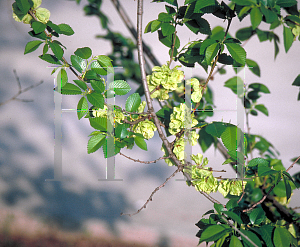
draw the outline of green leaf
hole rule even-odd
[[[275,246],[276,247],[283,247],[290,246],[290,241],[291,235],[287,229],[279,227],[276,227],[274,233],[273,241]]]
[[[214,139],[211,135],[206,132],[204,128],[202,128],[199,133],[200,136],[198,140],[199,143],[203,152],[207,152],[205,151],[210,147],[213,142],[214,144]]]
[[[208,242],[215,241],[217,240],[226,234],[232,231],[230,227],[227,225],[223,225],[224,224],[220,225],[212,225],[208,227],[202,232],[201,237],[199,243],[204,242],[202,241]]]
[[[294,40],[294,36],[290,28],[284,26],[283,31],[284,42],[285,52],[287,53],[290,48],[291,47]]]
[[[161,21],[155,20],[151,22],[150,30],[151,32],[152,33],[156,31],[161,27],[162,23]]]
[[[297,4],[297,0],[277,0],[276,3],[278,6],[283,7],[292,7],[292,6]]]
[[[175,43],[175,47],[177,50],[180,46],[180,42],[178,36],[173,34],[172,35],[164,36],[161,30],[158,30],[158,37],[161,43],[162,43],[166,46],[170,48],[172,47],[173,43],[173,37],[176,38]]]
[[[44,55],[48,52],[49,46],[48,44],[45,44],[43,48],[43,55]]]
[[[134,141],[137,146],[146,151],[147,151],[147,145],[144,139],[145,138],[139,137],[141,136],[136,136],[135,138],[134,136]]]
[[[250,214],[249,217],[251,224],[259,225],[261,223],[266,219],[266,216],[264,210],[260,207],[253,209]]]
[[[85,77],[83,77],[87,80],[97,80],[98,78],[97,73],[93,70],[87,70],[85,74]]]
[[[102,109],[103,109],[104,105],[104,99],[103,95],[97,92],[92,92],[91,94],[87,94],[87,98],[89,102],[93,105]]]
[[[17,5],[19,9],[23,14],[27,14],[27,13],[29,10],[31,6],[30,5],[28,1],[29,0],[16,0]]]
[[[214,203],[214,207],[218,214],[219,214],[223,213],[221,212],[226,210],[223,206],[222,204]]]
[[[294,86],[299,86],[300,88],[300,73],[296,78],[292,84]]]
[[[200,0],[202,1],[197,1],[195,7],[195,11],[197,11],[197,12],[201,9],[206,7],[209,6],[215,5],[215,0]]]
[[[205,131],[209,134],[216,137],[220,138],[222,133],[226,130],[226,127],[223,122],[214,122],[212,123],[207,126],[206,125]]]
[[[115,134],[116,138],[124,139],[125,138],[128,136],[128,129],[127,131],[128,125],[126,124],[119,124],[115,129]]]
[[[92,62],[90,66],[91,70],[95,71],[97,74],[102,75],[107,75],[107,71],[103,68],[101,66],[98,61],[93,61],[95,62]]]
[[[260,9],[265,18],[266,23],[270,23],[270,24],[277,20],[278,20],[277,14],[273,11],[269,9],[262,5],[261,4]]]
[[[242,134],[241,130],[239,129],[235,126],[228,126],[224,132],[222,133],[221,138],[224,145],[228,150],[228,151],[232,151],[237,150],[237,148],[240,142]]]
[[[115,90],[113,91],[118,95],[126,95],[131,89],[131,88],[127,82],[123,80],[117,80],[115,81],[110,83],[109,85],[109,89]]]
[[[260,157],[256,158],[255,158],[251,160],[248,164],[248,167],[251,167],[259,165],[262,166],[268,166],[269,162],[266,160],[262,158],[258,158]]]
[[[239,91],[244,88],[244,83],[242,79],[240,77],[236,76],[231,78],[226,81],[224,86],[230,88],[233,92],[233,93],[237,94],[239,89]]]
[[[267,116],[268,116],[268,109],[262,104],[257,104],[259,105],[255,105],[255,109],[256,109],[261,112]]]
[[[81,89],[86,90],[87,88],[87,87],[86,83],[80,80],[73,80]]]
[[[243,247],[243,244],[241,242],[236,236],[232,235],[230,239],[230,242],[229,247]]]
[[[240,229],[241,232],[245,235],[255,244],[259,247],[262,247],[261,241],[260,240],[255,233],[246,230]],[[241,235],[242,239],[247,245],[247,246],[251,247],[254,245],[246,239],[243,235]]]
[[[139,94],[137,93],[135,93],[131,95],[127,98],[125,105],[125,107],[126,111],[133,112],[137,111],[138,108],[141,103],[141,99]]]
[[[103,93],[105,90],[105,86],[102,81],[96,80],[92,80],[90,81],[91,85],[95,91],[99,93]]]
[[[72,28],[67,24],[61,23],[63,24],[59,24],[58,26],[60,30],[60,33],[65,35],[70,36],[74,34],[74,32]]]
[[[231,1],[239,5],[243,6],[247,6],[256,5],[256,0],[233,0]]]
[[[255,32],[253,31],[252,26],[250,27],[248,27],[240,29],[236,32],[236,38],[240,40],[240,41],[244,41],[249,39]]]
[[[61,94],[68,95],[77,95],[82,93],[81,89],[79,88],[75,85],[70,83],[66,83],[64,86],[64,87],[61,88]]]
[[[87,58],[91,57],[92,54],[92,50],[88,47],[82,47],[84,48],[79,48],[73,53],[76,55],[84,59],[89,59]]]
[[[244,223],[243,222],[241,218],[235,213],[231,211],[223,211],[223,213],[229,217],[240,225]]]
[[[265,242],[266,244],[266,246],[270,247],[274,247],[272,240],[272,234],[275,227],[274,227],[270,225],[263,225],[257,229],[260,234],[260,235]]]
[[[206,62],[209,66],[217,54],[219,49],[219,44],[217,43],[215,43],[207,47],[205,54],[205,55]]]
[[[36,33],[34,34],[38,34],[42,32],[46,29],[46,25],[43,23],[37,21],[33,21],[31,27],[32,25],[33,31]]]
[[[86,115],[86,114],[89,110],[88,105],[88,103],[85,97],[82,97],[79,101],[77,107],[77,115],[79,120]]]
[[[242,48],[239,44],[233,43],[225,43],[226,46],[233,59],[237,62],[243,65],[245,65],[246,59],[246,52],[243,47]]]
[[[62,57],[64,53],[63,48],[62,50],[61,46],[56,43],[52,42],[50,42],[48,43],[52,51],[58,60],[60,60]]]
[[[107,118],[103,117],[97,117],[93,118],[89,118],[90,124],[92,128],[93,126],[93,128],[101,131],[105,131],[106,133],[107,129]]]
[[[57,81],[58,83],[60,78],[61,84],[61,88],[63,88],[66,84],[68,82],[68,78],[67,73],[65,69],[60,69],[60,71],[58,73],[57,77]]]
[[[226,54],[227,53],[223,53],[219,55],[218,62],[226,65],[232,65],[234,61],[232,57],[231,56]],[[222,73],[222,69],[221,70],[220,68],[219,73]]]
[[[98,57],[97,55],[97,60],[102,67],[106,69],[108,69],[109,67],[113,67],[111,62],[112,60],[107,56],[103,55],[99,55]],[[113,72],[113,68],[110,68],[111,72],[112,70]]]
[[[32,52],[36,50],[43,42],[42,41],[34,40],[36,41],[31,41],[27,43],[25,48],[24,55]]]
[[[173,34],[175,32],[175,28],[172,24],[168,23],[162,23],[161,28],[162,33],[165,37],[166,36]]]
[[[296,187],[297,187],[294,180],[291,175],[287,172],[286,171],[282,171],[283,175],[292,182],[293,182]]]
[[[253,89],[255,91],[265,93],[267,94],[271,92],[269,90],[264,84],[258,83],[251,83],[248,87]]]
[[[260,69],[258,65],[255,61],[248,59],[246,59],[246,63],[250,70],[251,71],[256,75],[260,77]]]
[[[278,173],[278,171],[274,170],[269,167],[265,166],[258,166],[258,174],[259,178],[261,176],[273,175]]]
[[[259,8],[259,7],[254,6],[256,7],[252,8],[251,12],[250,13],[251,22],[253,30],[254,30],[258,27],[262,20],[262,14]]]
[[[71,61],[72,65],[78,72],[82,73],[84,69],[85,70],[86,68],[86,64],[85,60],[80,57],[76,55],[71,55]]]
[[[103,145],[105,141],[105,135],[101,134],[96,134],[98,135],[94,135],[89,139],[87,147],[88,153],[88,154],[92,153],[96,151],[103,146]]]
[[[115,141],[113,137],[107,137],[105,140],[104,144],[103,145],[103,149],[104,157],[107,158],[111,157],[119,153],[120,151],[120,147],[115,144]]]
[[[283,178],[285,186],[286,192],[287,202],[291,196],[292,190],[290,185],[288,181],[284,175]]]
[[[54,64],[61,65],[60,61],[54,56],[49,54],[44,54],[46,55],[41,55],[38,57],[45,61],[49,63]]]

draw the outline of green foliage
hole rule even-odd
[[[143,89],[139,67],[134,56],[136,47],[135,42],[112,30],[105,12],[101,10],[102,0],[89,0],[84,9],[86,15],[96,15],[107,33],[97,37],[109,40],[112,44],[113,50],[110,55],[95,55],[89,47],[78,48],[68,61],[64,56],[65,46],[56,39],[60,34],[71,36],[75,31],[67,24],[56,24],[49,20],[51,11],[40,7],[41,0],[17,0],[12,4],[14,20],[30,25],[29,35],[37,40],[29,41],[26,45],[24,54],[30,53],[36,50],[43,44],[41,59],[51,64],[59,65],[53,72],[57,71],[57,92],[67,95],[80,95],[77,107],[77,117],[83,121],[87,118],[93,130],[87,144],[87,153],[93,153],[102,148],[105,159],[119,153],[123,147],[130,149],[135,145],[147,152],[147,141],[153,137],[159,126],[153,123],[161,120],[160,127],[164,129],[167,136],[173,136],[168,148],[162,143],[162,149],[167,165],[171,166],[175,165],[191,178],[186,183],[205,194],[218,191],[228,200],[225,206],[216,202],[213,209],[208,211],[196,225],[200,228],[197,236],[200,242],[213,242],[212,246],[268,246],[272,247],[289,246],[299,246],[299,214],[286,207],[295,189],[300,186],[300,177],[299,173],[292,176],[286,171],[281,161],[277,158],[278,152],[268,140],[261,136],[243,132],[235,125],[221,121],[208,122],[206,118],[214,115],[213,93],[207,84],[213,79],[214,72],[227,73],[223,65],[233,65],[236,75],[226,80],[224,86],[228,88],[243,101],[247,122],[250,115],[258,117],[258,112],[269,115],[267,107],[257,102],[262,94],[270,94],[268,87],[260,82],[244,82],[238,74],[241,67],[247,66],[254,75],[260,77],[260,68],[257,62],[248,58],[243,42],[248,40],[256,34],[260,42],[274,41],[275,59],[279,52],[279,37],[274,31],[278,26],[283,26],[283,44],[287,53],[300,34],[300,19],[296,0],[233,0],[228,4],[214,0],[186,0],[183,6],[179,6],[176,0],[156,0],[152,2],[165,2],[166,12],[157,13],[157,18],[149,22],[144,31],[149,34],[157,32],[159,41],[169,48],[170,61],[160,67],[154,59],[152,71],[148,70],[147,82],[148,90]],[[214,176],[214,167],[208,167],[209,161],[200,153],[191,155],[191,161],[186,160],[185,147],[188,143],[193,147],[198,142],[204,153],[213,143],[216,148],[223,144],[225,148],[225,158],[224,165],[229,164],[235,169],[241,178],[235,179],[226,179]],[[185,78],[184,70],[178,66],[170,67],[173,60],[178,61],[185,67],[194,67],[197,62],[208,73],[207,78]],[[156,113],[145,110],[146,104],[141,98],[145,91],[150,91],[152,99],[162,101],[161,108]],[[248,15],[252,26],[239,29],[234,38],[229,34],[232,19],[238,18],[241,24]],[[198,35],[196,40],[192,40],[187,44],[181,44],[177,31],[179,26]],[[208,14],[227,22],[227,27],[211,27],[211,23],[204,19]],[[117,105],[109,105],[108,98],[127,95],[125,109]],[[123,72],[114,75],[114,81],[108,81],[109,74],[114,73],[114,66],[120,66],[124,68]],[[131,90],[128,80],[136,81],[140,85],[136,92],[129,94]],[[186,87],[191,87],[191,102],[186,104]],[[258,29],[262,22],[269,24],[269,30]],[[291,85],[300,87],[300,74]],[[71,71],[76,78],[69,81]],[[254,152],[258,152],[260,156],[252,158]],[[176,158],[170,158],[169,149]]]

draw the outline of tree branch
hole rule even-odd
[[[115,6],[117,11],[121,17],[124,23],[136,40],[138,39],[138,35],[136,30],[129,17],[124,9],[120,3],[119,0],[111,0],[111,1],[114,5]],[[160,64],[156,58],[152,53],[148,46],[142,41],[142,43],[143,49],[146,54],[152,63],[156,66],[160,66]]]
[[[134,159],[130,157],[123,154],[124,153],[119,152],[119,154],[127,158],[128,159],[129,159],[135,162],[138,162],[146,164],[156,163],[157,161],[165,159],[169,159],[171,157],[161,157],[155,160],[151,161],[142,161],[138,159]]]
[[[147,204],[151,201],[152,201],[153,195],[160,189],[166,185],[166,183],[180,171],[182,170],[179,168],[177,168],[174,173],[169,176],[164,183],[157,187],[155,189],[151,194],[148,199],[141,208],[136,211],[135,213],[131,214],[129,214],[121,213],[121,216],[124,215],[132,216],[137,214],[145,208],[146,208]]]
[[[44,81],[39,81],[41,82],[37,83],[25,88],[26,89],[22,89],[21,85],[20,80],[16,72],[16,70],[13,70],[18,86],[18,92],[13,96],[7,100],[3,102],[0,103],[0,106],[4,105],[11,101],[16,100],[18,100],[24,102],[32,102],[33,100],[18,99],[17,97],[23,93],[32,89],[42,84],[43,82]]]

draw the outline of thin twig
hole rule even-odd
[[[17,97],[23,93],[36,87],[42,84],[43,82],[44,81],[39,81],[41,82],[37,83],[25,88],[26,89],[22,89],[21,85],[20,80],[16,72],[16,70],[13,70],[18,86],[18,92],[13,96],[7,100],[5,101],[0,103],[0,106],[4,105],[11,101],[16,100],[24,102],[31,102],[34,100],[18,99]]]
[[[287,172],[295,165],[293,164],[297,164],[295,163],[300,159],[300,155],[293,163],[286,171]]]
[[[120,152],[119,153],[119,154],[127,158],[128,159],[133,160],[131,161],[147,164],[156,163],[157,161],[165,159],[169,159],[171,157],[161,157],[155,160],[151,161],[142,161],[138,159],[134,159],[128,156],[127,156],[124,154]]]
[[[138,39],[138,35],[136,30],[129,17],[124,9],[118,0],[111,0],[111,1],[114,5],[115,6],[117,11],[121,17],[124,23],[136,40]],[[160,64],[156,58],[146,44],[142,41],[142,43],[143,49],[146,54],[152,63],[156,66],[160,66]]]
[[[182,170],[179,168],[177,168],[174,173],[169,176],[164,183],[157,187],[155,189],[151,194],[147,200],[142,207],[135,212],[136,213],[130,214],[121,213],[121,215],[125,215],[132,216],[137,214],[145,208],[146,208],[147,204],[151,201],[152,201],[153,195],[160,189],[166,185],[166,183],[180,171]]]

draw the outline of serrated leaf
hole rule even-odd
[[[60,45],[56,43],[52,42],[50,42],[48,43],[52,51],[58,60],[60,60],[62,57],[64,53],[64,52]]]
[[[268,116],[268,109],[262,104],[257,104],[259,105],[255,105],[255,109],[256,109],[261,112],[267,116]]]
[[[242,134],[240,130],[235,126],[228,126],[224,132],[222,133],[221,138],[224,145],[228,150],[229,151],[233,151],[237,150],[237,148],[240,142]]]
[[[285,247],[290,245],[290,239],[291,235],[286,228],[276,227],[274,233],[273,241],[275,246],[276,247]]]
[[[119,148],[116,144],[115,146],[115,141],[113,137],[107,137],[105,140],[104,144],[103,145],[103,149],[104,157],[107,158],[111,157],[119,153],[120,151],[120,146]]]
[[[218,62],[226,65],[232,65],[234,61],[232,57],[231,56],[226,54],[227,53],[223,53],[219,55]],[[222,73],[222,71],[220,68],[219,73]]]
[[[65,35],[70,36],[74,34],[74,32],[72,28],[67,24],[61,23],[63,24],[59,24],[58,26],[60,30],[60,33]]]
[[[137,135],[134,139],[135,144],[142,149],[146,151],[147,151],[147,145],[144,139],[144,138],[138,136]]]
[[[209,134],[216,137],[220,138],[222,133],[225,131],[226,127],[223,122],[214,122],[212,123],[207,126],[206,125],[205,131]]]
[[[61,84],[61,88],[63,88],[66,84],[68,82],[68,78],[67,73],[65,69],[60,69],[60,71],[58,73],[57,77],[57,81],[58,83],[60,79]]]
[[[292,7],[292,6],[297,4],[297,1],[295,0],[277,0],[276,3],[278,5],[281,7]]]
[[[253,209],[250,213],[249,217],[251,224],[259,225],[261,223],[266,219],[266,216],[264,210],[260,207]]]
[[[245,235],[255,244],[259,247],[262,247],[261,241],[260,240],[255,233],[246,230],[240,229],[241,232]],[[241,237],[243,241],[244,243],[245,241],[246,246],[252,247],[254,245],[251,242],[242,235],[241,236]]]
[[[77,115],[79,120],[86,115],[86,114],[89,110],[88,105],[88,103],[85,97],[82,97],[79,101],[77,105]]]
[[[61,65],[61,63],[55,56],[48,54],[44,54],[46,55],[41,55],[38,57],[45,61],[49,63],[54,64]]]
[[[97,74],[102,75],[107,75],[107,71],[103,68],[101,66],[98,61],[93,61],[95,62],[92,62],[90,67],[91,69],[92,70],[96,72]]]
[[[223,213],[239,224],[241,224],[239,225],[243,224],[243,222],[241,218],[235,213],[231,211],[225,211],[221,212]]]
[[[290,199],[292,191],[291,187],[286,177],[284,175],[283,177],[284,182],[285,186],[286,192],[287,201]]]
[[[101,117],[97,117],[93,118],[89,118],[90,124],[93,128],[101,131],[105,131],[106,133],[107,129],[107,118]]]
[[[242,48],[239,44],[233,43],[225,43],[226,46],[233,59],[237,62],[243,65],[245,65],[246,59],[246,52],[243,47]]]
[[[80,80],[73,80],[81,89],[86,90],[87,88],[87,87],[86,83]]]
[[[46,25],[43,23],[37,21],[33,21],[31,27],[32,25],[33,31],[36,33],[34,34],[38,34],[42,32],[46,29]]]
[[[127,131],[128,125],[126,124],[119,124],[115,129],[115,134],[116,138],[118,138],[122,139],[126,138],[128,134],[128,129]]]
[[[80,57],[76,55],[71,55],[71,61],[72,65],[78,72],[82,73],[86,68],[86,61]]]
[[[290,48],[291,47],[294,40],[294,36],[290,28],[284,26],[283,29],[283,34],[284,42],[285,52],[287,53]]]
[[[207,47],[205,54],[205,55],[206,62],[209,66],[217,54],[219,49],[219,44],[217,43],[215,43]]]
[[[257,63],[254,61],[250,59],[246,59],[246,63],[250,70],[251,71],[256,75],[260,77],[260,69]]]
[[[258,166],[258,176],[262,176],[273,175],[278,173],[278,171],[274,170],[273,171],[270,167],[264,166]]]
[[[113,70],[112,66],[113,67],[111,62],[112,60],[107,56],[103,55],[99,55],[98,57],[97,55],[97,61],[99,62],[100,66],[101,66],[105,69],[106,69],[107,71],[110,66],[110,70],[108,71],[113,71]]]
[[[86,80],[97,80],[98,78],[97,73],[93,70],[87,70],[84,77]]]
[[[157,20],[153,20],[151,23],[150,29],[151,33],[155,32],[156,31],[161,27],[162,23],[162,22]]]
[[[102,109],[104,108],[104,98],[102,94],[97,92],[92,92],[91,94],[87,94],[87,98],[88,100],[93,106],[98,107]]]
[[[96,80],[92,80],[90,81],[91,85],[95,91],[99,93],[103,93],[105,90],[105,86],[102,81]]]
[[[43,42],[42,41],[34,40],[36,41],[31,41],[27,43],[25,48],[24,55],[32,52],[36,50]]]
[[[259,8],[259,7],[254,6],[256,7],[253,7],[250,13],[251,22],[253,30],[254,30],[258,27],[262,20],[262,14]]]
[[[87,147],[88,153],[88,154],[92,153],[96,151],[103,146],[103,145],[105,141],[105,135],[101,134],[96,134],[98,135],[94,135],[89,139]]]
[[[127,98],[125,105],[125,107],[126,111],[133,112],[135,112],[138,108],[141,103],[141,99],[139,94],[137,93],[135,93],[131,95]]]
[[[239,5],[244,6],[249,6],[254,5],[256,4],[256,0],[233,0],[231,1]]]
[[[260,235],[265,242],[266,244],[266,246],[270,247],[274,247],[272,240],[272,234],[275,227],[274,227],[270,225],[263,225],[257,229],[259,231]]]
[[[209,6],[215,5],[215,0],[200,0],[202,1],[197,1],[195,6],[195,10],[198,11],[201,9],[206,7]]]
[[[64,86],[64,87],[61,88],[61,94],[68,95],[77,95],[82,93],[81,89],[75,85],[70,83],[66,83]]]
[[[209,226],[202,232],[201,237],[199,243],[204,242],[202,241],[208,242],[215,241],[217,240],[229,232],[231,232],[232,231],[230,227],[222,224],[223,225],[213,225]]]
[[[123,80],[118,80],[111,82],[109,85],[109,89],[115,90],[113,91],[118,95],[126,95],[131,89],[131,88],[127,82]]]
[[[262,166],[268,166],[269,162],[266,160],[262,158],[258,158],[260,157],[256,158],[255,158],[250,161],[249,160],[248,166],[251,167],[259,165]]]
[[[92,50],[88,47],[82,47],[84,48],[79,48],[73,53],[76,55],[84,59],[86,59],[90,58],[92,54]]]

